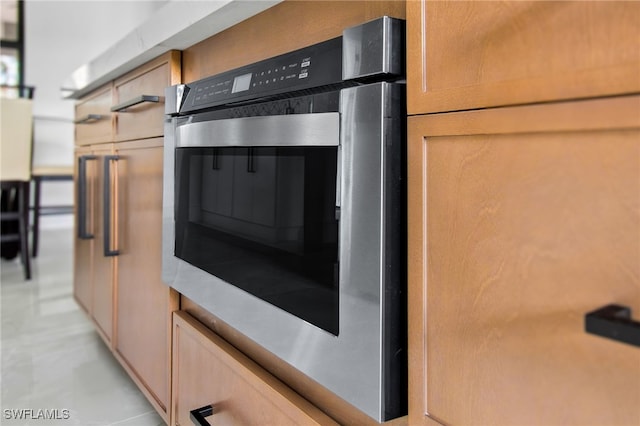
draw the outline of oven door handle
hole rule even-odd
[[[258,116],[184,123],[177,127],[176,148],[189,147],[219,147],[242,146],[252,147],[313,146],[338,146],[340,142],[340,113],[335,112],[327,113],[298,114],[275,116]]]

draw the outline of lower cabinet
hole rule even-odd
[[[115,258],[104,252],[105,244],[104,197],[106,189],[104,177],[104,159],[112,154],[113,145],[108,143],[78,148],[76,152],[76,197],[77,201],[76,216],[74,295],[76,300],[96,324],[98,332],[107,345],[111,346],[113,335],[113,318]]]
[[[162,190],[163,138],[157,138],[84,147],[77,148],[77,200],[74,293],[76,299],[94,321],[100,334],[128,373],[165,421],[169,420],[171,365],[171,312],[178,308],[179,296],[161,281]]]
[[[174,312],[173,354],[173,381],[171,425],[180,426],[198,425],[197,421],[191,420],[191,412],[206,407],[203,415],[212,415],[207,421],[211,424],[222,425],[328,425],[336,423],[310,403],[267,372],[188,314],[183,312]]]
[[[430,424],[431,419],[450,425],[640,425],[640,348],[585,332],[585,314],[614,303],[631,308],[636,322],[640,317],[640,107],[640,95],[592,100],[409,117],[408,129],[409,187],[409,332],[410,424]]]
[[[163,138],[156,138],[115,144],[116,180],[115,211],[117,227],[115,248],[118,252],[117,285],[115,296],[115,327],[114,350],[117,357],[162,416],[168,421],[168,412],[170,397],[171,312],[178,308],[178,295],[162,282],[161,273]]]

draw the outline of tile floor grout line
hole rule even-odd
[[[126,419],[120,420],[116,422],[110,424],[109,426],[117,426],[117,425],[125,423],[140,417],[155,413],[154,409],[149,411],[133,416]]]

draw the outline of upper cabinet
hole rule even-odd
[[[95,91],[78,101],[76,105],[76,130],[75,145],[84,145],[159,137],[163,135],[164,88],[181,82],[180,51],[171,51],[157,58]]]
[[[598,2],[442,1],[430,2],[422,1],[407,1],[408,87],[408,114],[429,113],[614,95],[640,91],[640,48],[638,26],[640,19],[640,2]]]

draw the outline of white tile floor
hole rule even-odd
[[[1,324],[0,344],[1,350],[1,374],[0,425],[82,425],[154,426],[165,424],[110,353],[83,312],[80,311],[72,297],[72,218],[63,216],[56,219],[45,217],[42,223],[40,253],[33,261],[33,277],[31,281],[23,281],[22,266],[18,260],[10,261],[2,259],[0,280]],[[59,419],[46,420],[50,415]]]

